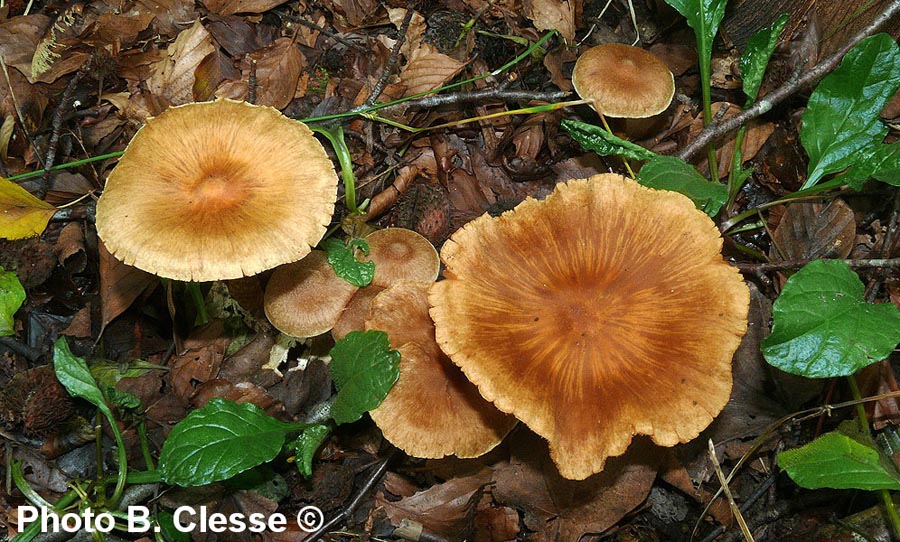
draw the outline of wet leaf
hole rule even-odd
[[[808,177],[802,188],[807,188],[816,184],[827,174],[839,172],[859,161],[865,161],[878,149],[889,129],[879,118],[879,114],[887,102],[900,86],[900,48],[888,34],[878,34],[865,39],[847,53],[840,66],[822,80],[810,97],[800,132],[801,141],[809,157]]]
[[[900,474],[890,461],[881,454],[874,445],[862,438],[855,438],[843,433],[851,429],[844,423],[838,431],[827,433],[806,445],[796,449],[788,450],[778,454],[778,464],[799,486],[809,489],[818,489],[822,488],[876,490],[881,489],[900,489]]]
[[[856,225],[854,213],[843,200],[836,199],[826,204],[818,203],[796,203],[789,205],[778,226],[772,234],[776,251],[773,247],[773,256],[778,260],[798,260],[820,258],[846,258],[852,250],[856,233]]]
[[[361,418],[363,414],[379,406],[399,376],[399,367],[400,353],[391,349],[387,334],[380,331],[356,331],[348,334],[331,348],[332,361],[330,367],[332,377],[338,392],[331,409],[331,416],[337,424],[351,423]]]
[[[896,186],[900,186],[900,141],[895,143],[878,145],[872,153],[867,155],[851,167],[845,175],[841,176],[841,180],[845,182],[855,189],[860,190],[864,182],[872,178]]]
[[[159,470],[164,481],[170,484],[185,486],[197,486],[228,479],[272,459],[280,452],[287,432],[298,429],[295,425],[287,424],[269,416],[250,402],[241,405],[215,397],[202,408],[194,410],[173,428],[165,442],[160,457]]]
[[[562,128],[577,142],[584,148],[595,152],[601,156],[617,155],[636,160],[650,160],[658,155],[638,145],[620,138],[608,132],[603,127],[564,118],[561,122]]]
[[[331,238],[325,241],[324,246],[328,254],[328,262],[334,269],[336,274],[348,282],[358,287],[368,286],[372,282],[375,272],[375,262],[370,261],[366,262],[359,261],[354,254],[354,248],[358,248],[364,255],[369,255],[369,247],[367,242],[360,238],[354,238],[347,244],[337,239]]]
[[[864,297],[865,287],[857,275],[844,262],[817,260],[805,266],[787,281],[773,308],[773,332],[763,343],[763,353],[770,364],[786,372],[812,378],[824,378],[850,375],[862,368],[886,358],[900,342],[900,311],[890,303],[878,304],[865,303]]]
[[[304,477],[308,478],[312,476],[312,462],[317,451],[322,444],[331,432],[331,426],[323,424],[318,424],[309,427],[303,430],[299,437],[287,445],[297,455],[295,463],[299,471]]]
[[[16,312],[20,308],[26,297],[25,291],[16,274],[11,272],[6,271],[0,266],[0,336],[10,336],[15,334],[13,317]]]
[[[788,14],[782,14],[772,25],[759,31],[749,39],[746,49],[740,59],[740,69],[743,82],[743,90],[747,98],[748,106],[756,100],[769,60],[778,42],[779,37],[789,18]]]
[[[41,234],[56,211],[54,206],[37,198],[20,186],[0,176],[0,238],[15,240],[36,236]]]
[[[676,157],[664,156],[656,156],[643,166],[637,176],[637,180],[643,185],[651,188],[674,191],[683,194],[692,200],[698,208],[711,216],[715,216],[727,199],[727,187],[722,184],[710,181],[698,173],[691,165]]]
[[[54,354],[53,363],[56,376],[59,381],[73,397],[84,399],[98,408],[108,420],[113,421],[114,417],[101,391],[88,368],[84,359],[76,356],[70,351],[67,341],[64,337],[60,337],[54,344]]]

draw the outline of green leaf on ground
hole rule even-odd
[[[10,336],[15,334],[14,325],[14,315],[21,306],[26,298],[26,293],[16,274],[12,272],[5,271],[3,267],[0,267],[0,336]]]
[[[825,378],[850,375],[862,368],[887,357],[900,341],[900,311],[890,303],[878,304],[866,303],[864,299],[865,286],[845,262],[817,260],[808,264],[789,279],[773,306],[773,326],[771,335],[763,341],[762,350],[769,364],[790,373],[811,378]]]
[[[165,483],[183,486],[197,486],[228,479],[238,474],[275,458],[283,446],[286,433],[300,429],[297,425],[284,423],[268,415],[258,407],[250,403],[241,404],[215,397],[202,408],[194,410],[173,428],[163,446],[160,457],[159,470]]]
[[[54,369],[58,380],[72,396],[86,400],[95,406],[105,415],[108,420],[114,420],[112,412],[91,373],[84,359],[76,356],[71,351],[65,337],[60,337],[54,344]]]
[[[331,408],[331,416],[337,424],[351,423],[360,419],[363,414],[379,406],[399,376],[399,367],[400,353],[391,349],[387,334],[381,331],[353,331],[335,344],[330,353],[332,358],[330,372],[338,392]]]
[[[293,450],[296,455],[295,463],[300,473],[306,478],[312,477],[312,462],[316,452],[331,432],[331,426],[324,424],[317,424],[306,428],[294,441],[288,443],[287,447]]]
[[[807,179],[801,188],[808,188],[816,184],[825,175],[841,171],[874,153],[887,134],[888,128],[879,118],[880,111],[900,86],[900,48],[888,34],[876,34],[865,39],[847,53],[839,67],[821,81],[810,97],[807,108],[802,117],[801,141],[810,159]]]
[[[568,134],[585,149],[592,151],[601,156],[617,155],[636,160],[648,160],[658,155],[647,149],[611,134],[599,126],[563,118],[561,125]]]
[[[642,167],[637,176],[638,183],[648,187],[678,192],[690,198],[699,209],[711,216],[715,216],[727,199],[727,187],[722,184],[710,181],[698,173],[693,166],[676,157],[666,156],[656,156]]]
[[[113,387],[123,378],[136,378],[144,375],[152,371],[168,371],[167,367],[140,360],[133,360],[123,363],[102,359],[93,361],[90,370],[92,375],[100,386],[107,387]]]
[[[860,190],[866,181],[873,178],[891,185],[900,186],[900,141],[889,144],[879,144],[874,151],[853,165],[840,179],[855,189]]]
[[[665,0],[666,3],[675,9],[686,19],[688,24],[694,31],[697,43],[698,57],[701,75],[701,81],[709,81],[711,59],[712,53],[712,45],[725,11],[727,0]]]
[[[743,90],[747,98],[747,106],[755,101],[768,64],[773,51],[777,44],[779,37],[789,18],[788,14],[782,14],[772,25],[759,31],[748,40],[746,48],[739,61],[739,65],[743,83]]]
[[[368,255],[369,251],[368,243],[360,238],[354,238],[347,244],[337,239],[331,238],[325,241],[323,245],[327,252],[329,264],[333,267],[337,275],[353,285],[360,287],[368,286],[373,280],[375,269],[375,262],[360,262],[354,255],[354,248],[358,248],[363,254]]]
[[[878,490],[882,489],[895,490],[900,489],[900,472],[871,444],[867,444],[864,439],[854,438],[836,431],[826,434],[800,448],[784,451],[778,455],[778,464],[799,486],[810,489],[828,488],[845,489]]]

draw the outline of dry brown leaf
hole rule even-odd
[[[451,479],[441,484],[436,485],[395,502],[388,501],[381,492],[376,497],[376,504],[382,507],[394,526],[399,526],[404,520],[420,524],[427,532],[441,535],[455,539],[464,539],[472,528],[475,508],[481,495],[481,489],[491,481],[491,470],[485,469],[475,475]]]
[[[175,357],[170,374],[173,392],[182,402],[189,403],[195,392],[196,387],[205,382],[215,379],[219,372],[227,346],[230,340],[225,332],[223,320],[214,320],[205,326],[195,330],[184,342],[184,351]]]
[[[764,123],[751,121],[741,146],[742,154],[742,162],[752,160],[775,130],[775,123],[768,122]],[[719,173],[719,178],[724,178],[730,172],[734,146],[735,134],[733,131],[728,138],[716,151]],[[711,107],[713,116],[721,121],[731,118],[741,113],[741,108],[734,104],[728,104],[724,102],[716,102]],[[689,137],[692,139],[703,130],[704,126],[702,115],[698,115],[691,124],[689,130]],[[723,114],[719,115],[719,111],[727,105],[728,109]],[[704,161],[701,166],[705,171],[708,167]]]
[[[179,33],[175,41],[168,47],[166,57],[152,67],[147,86],[152,93],[166,99],[173,105],[179,105],[193,101],[193,88],[195,81],[195,71],[204,58],[215,50],[210,35],[198,20],[189,28]]]
[[[89,338],[91,335],[91,306],[87,305],[78,311],[75,315],[67,328],[59,333],[63,335],[78,338]]]
[[[157,32],[163,36],[168,37],[174,36],[189,23],[197,19],[194,0],[136,0],[136,8],[142,12],[152,13],[154,17],[153,25]]]
[[[87,260],[86,256],[84,238],[81,224],[78,222],[69,222],[60,232],[55,247],[59,263],[70,273],[80,273],[85,269]]]
[[[286,2],[288,0],[203,0],[202,3],[212,12],[221,15],[231,15],[239,13],[262,13]]]
[[[573,90],[570,77],[563,72],[563,64],[575,61],[576,57],[574,51],[568,48],[561,47],[551,50],[548,54],[544,56],[543,63],[549,72],[551,81],[564,91],[569,91]]]
[[[519,515],[515,509],[504,506],[494,506],[482,500],[477,510],[475,520],[474,542],[510,542],[518,539],[520,528]]]
[[[835,199],[825,203],[796,203],[789,205],[773,235],[774,246],[769,256],[775,261],[788,260],[799,260],[815,258],[846,258],[853,248],[856,234],[856,225],[854,213],[850,207],[840,199]]]
[[[32,60],[36,47],[44,32],[52,22],[50,18],[42,14],[33,14],[33,15],[14,17],[0,23],[0,52],[6,65],[15,68],[24,75],[30,77]]]
[[[534,24],[535,28],[542,30],[557,30],[567,43],[574,44],[575,32],[575,16],[574,3],[569,0],[525,0],[524,5],[525,14]]]
[[[139,269],[127,265],[113,257],[107,250],[101,241],[98,241],[99,263],[101,310],[101,329],[105,328],[112,320],[128,309],[135,300],[147,289],[156,285],[157,277]]]
[[[407,87],[405,95],[409,96],[438,88],[446,84],[462,70],[465,64],[439,52],[436,48],[426,43],[422,43],[419,47],[412,51],[408,62],[400,72],[401,83]]]
[[[346,31],[381,21],[384,14],[376,0],[334,0],[333,2],[335,19],[334,24],[339,31]]]
[[[291,38],[278,38],[272,45],[252,54],[251,58],[257,62],[256,72],[257,82],[257,105],[269,105],[279,109],[285,108],[294,97],[297,87],[301,72],[305,65],[305,58]]]
[[[401,46],[401,52],[406,58],[410,58],[411,52],[418,48],[421,42],[427,26],[425,18],[417,12],[414,11],[407,29],[405,41]],[[391,23],[399,30],[401,27],[408,10],[401,8],[387,8],[388,14]]]
[[[537,531],[539,540],[556,540],[577,541],[586,533],[600,533],[611,527],[645,500],[656,478],[657,466],[653,455],[660,455],[646,440],[635,440],[625,455],[609,459],[603,472],[582,481],[573,481],[562,478],[550,458],[544,441],[529,431],[519,430],[510,440],[512,458],[494,471],[492,493],[496,502],[524,510],[526,526]]]

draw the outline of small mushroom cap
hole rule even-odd
[[[264,297],[265,312],[268,319],[278,330],[290,336],[303,338],[315,336],[329,331],[338,320],[344,308],[358,288],[335,274],[325,252],[314,250],[302,260],[280,267],[274,271],[268,283]]]
[[[623,454],[635,434],[645,434],[664,447],[694,439],[726,405],[731,391],[731,358],[745,332],[750,293],[736,270],[724,262],[720,254],[722,240],[713,222],[681,194],[650,189],[618,175],[606,174],[561,184],[545,201],[528,200],[496,219],[485,215],[459,229],[442,248],[446,279],[433,285],[429,296],[438,345],[496,407],[515,416],[550,442],[551,454],[563,477],[580,480],[601,471],[607,457]]]
[[[432,282],[437,278],[440,268],[440,259],[433,245],[426,238],[411,230],[403,228],[386,228],[372,233],[365,238],[370,248],[368,259],[376,263],[375,273],[372,284],[385,289],[398,280],[411,280]]]
[[[664,62],[651,53],[640,48],[621,44],[605,44],[587,50],[576,61],[571,81],[581,99],[593,101],[592,107],[601,114],[616,118],[645,118],[659,114],[669,106],[674,95],[674,78]]]
[[[380,406],[369,413],[389,441],[414,457],[437,458],[453,455],[462,458],[478,457],[494,448],[516,424],[515,419],[499,411],[481,397],[477,389],[440,350],[434,340],[434,327],[428,315],[427,293],[431,283],[402,281],[376,295],[366,327],[387,332],[393,348],[401,353],[399,379]]]
[[[218,100],[170,108],[141,127],[110,176],[97,206],[96,230],[110,252],[123,262],[161,276],[181,280],[206,281],[239,278],[304,258],[323,236],[332,216],[336,197],[337,177],[324,149],[304,123],[289,119],[273,108],[229,100]]]
[[[344,309],[339,319],[331,331],[333,337],[336,341],[341,339],[349,333],[353,331],[361,331],[365,330],[365,322],[369,315],[373,299],[385,289],[378,286],[370,285],[359,289],[353,296]]]

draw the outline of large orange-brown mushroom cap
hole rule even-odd
[[[609,117],[624,118],[645,118],[659,114],[667,108],[674,95],[674,78],[664,62],[651,53],[640,48],[621,44],[605,44],[587,50],[576,61],[572,77],[573,86],[580,97],[585,100],[591,100],[595,110]]]
[[[607,174],[560,184],[545,201],[528,200],[497,218],[482,216],[456,232],[442,249],[446,280],[434,284],[429,297],[439,345],[479,389],[482,395],[502,411],[511,413],[549,441],[552,455],[564,477],[580,480],[601,470],[607,457],[622,454],[635,434],[649,434],[658,445],[670,446],[696,437],[727,404],[731,388],[731,358],[746,328],[749,293],[739,274],[720,257],[722,240],[713,222],[680,193],[652,190],[618,175]]]
[[[275,109],[229,100],[219,100],[170,108],[141,128],[108,178],[104,191],[97,205],[97,231],[111,253],[124,262],[161,276],[182,280],[204,281],[239,278],[303,258],[324,234],[333,213],[338,178],[322,146],[303,123],[285,117]]]
[[[399,379],[380,406],[369,413],[389,441],[412,456],[424,458],[439,458],[450,455],[462,458],[478,457],[494,448],[515,425],[516,419],[501,412],[482,398],[477,389],[441,351],[435,342],[433,325],[428,312],[428,292],[431,282],[401,281],[375,296],[366,327],[387,332],[392,346],[401,353]]]

